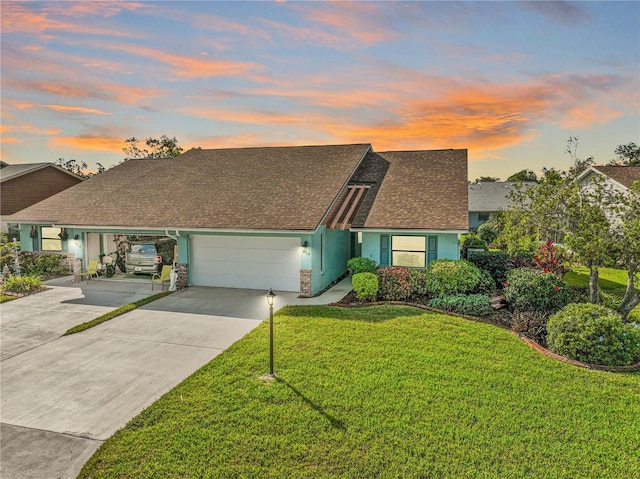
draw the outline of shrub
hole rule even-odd
[[[430,297],[430,294],[428,286],[428,279],[429,275],[425,270],[417,269],[409,269],[409,280],[411,292],[409,296],[418,302],[421,302],[426,299]]]
[[[408,269],[403,267],[396,267],[390,266],[377,269],[377,275],[379,283],[379,293],[382,299],[386,301],[402,301],[406,299],[410,296],[411,292],[410,278]]]
[[[600,290],[599,293],[600,304],[605,307],[612,310],[618,310],[622,302],[622,298],[616,295]]]
[[[538,252],[532,256],[535,267],[544,271],[553,273],[561,277],[563,277],[565,273],[569,271],[568,256],[561,248],[554,244],[552,240],[548,240],[546,243],[542,244]]]
[[[375,300],[379,289],[378,277],[374,273],[366,272],[354,274],[352,278],[352,285],[357,298],[361,300]]]
[[[466,237],[462,244],[461,248],[463,257],[467,259],[467,252],[469,248],[475,248],[480,249],[487,250],[487,245],[486,241],[485,241],[475,234],[471,233],[466,236]]]
[[[536,311],[554,313],[570,302],[570,295],[565,283],[554,274],[527,268],[518,268],[509,272],[503,291],[505,298],[514,311]]]
[[[350,275],[366,272],[375,273],[379,265],[372,259],[364,257],[356,257],[351,259],[347,263],[347,267]]]
[[[475,265],[465,260],[454,260],[443,259],[432,261],[429,265],[427,271],[427,287],[431,294],[436,297],[441,297],[468,293],[474,290],[481,278],[481,272]]]
[[[603,306],[590,304],[570,304],[550,318],[547,327],[547,345],[551,351],[569,358],[593,364],[612,366],[630,365],[640,361],[640,328],[637,323],[623,324],[621,316]]]
[[[499,226],[494,222],[490,220],[489,222],[486,222],[480,225],[477,230],[478,237],[487,243],[489,246],[497,240],[499,231]]]
[[[516,252],[511,255],[510,260],[512,268],[521,268],[528,267],[532,268],[535,267],[534,258],[533,260],[534,255],[533,252],[526,250],[521,250]]]
[[[17,293],[24,293],[36,290],[42,286],[42,279],[36,275],[23,275],[21,276],[13,276],[4,279],[2,286],[2,291]]]
[[[481,274],[480,279],[474,288],[473,287],[472,293],[490,295],[494,294],[497,288],[496,283],[489,272],[486,270],[481,269],[480,272]]]
[[[590,302],[590,294],[589,287],[577,286],[568,286],[569,297],[570,299],[570,303],[586,303]]]
[[[429,302],[429,306],[446,311],[475,316],[482,316],[490,314],[492,310],[491,305],[491,301],[488,296],[480,294],[473,294],[469,295],[456,295],[433,299]]]
[[[513,266],[508,255],[503,252],[492,252],[491,251],[474,253],[469,260],[471,262],[481,269],[489,272],[497,285],[502,285],[506,279],[507,273],[511,270]]]
[[[519,312],[517,311],[512,313],[511,318],[511,327],[513,331],[521,335],[531,338],[543,346],[546,346],[547,330],[547,325],[549,317],[546,312]]]

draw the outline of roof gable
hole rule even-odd
[[[590,169],[608,177],[627,189],[630,189],[635,181],[640,181],[640,166],[592,166]]]
[[[463,231],[468,229],[467,149],[455,150],[431,150],[382,152],[377,154],[388,163],[388,168],[364,224],[364,228],[381,229],[452,230]]]
[[[19,164],[11,165],[5,163],[3,167],[0,170],[0,181],[3,182],[11,180],[19,177],[48,167],[57,169],[58,170],[80,180],[84,180],[84,179],[59,166],[52,163],[41,163]]]

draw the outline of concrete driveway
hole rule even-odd
[[[161,299],[81,333],[65,337],[59,337],[69,327],[91,319],[115,307],[151,294],[149,284],[122,283],[110,285],[103,281],[88,284],[58,286],[49,291],[3,304],[1,308],[2,347],[1,384],[0,476],[4,479],[33,478],[74,478],[101,443],[161,396],[257,326],[269,314],[263,291],[193,287]],[[284,293],[277,296],[276,309],[296,300],[294,293]]]

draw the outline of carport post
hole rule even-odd
[[[272,377],[275,376],[274,371],[273,332],[273,309],[274,299],[276,295],[270,287],[269,293],[266,296],[269,307],[269,335],[270,357],[270,374]]]

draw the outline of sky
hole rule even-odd
[[[371,143],[375,151],[463,148],[469,149],[469,179],[492,175],[503,180],[522,169],[567,168],[573,163],[566,150],[569,137],[579,138],[578,156],[604,164],[614,157],[615,146],[640,141],[640,2],[333,2],[93,1],[1,2],[1,159],[9,164],[51,162],[60,158],[109,167],[124,160],[125,138],[176,137],[183,149],[297,145]]]

